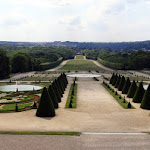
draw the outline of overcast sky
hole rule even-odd
[[[47,42],[59,40],[64,41],[68,40],[72,41],[99,42],[133,41],[142,40],[150,40],[150,0],[0,0],[0,41],[36,41],[38,42],[47,41]]]

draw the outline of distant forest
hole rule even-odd
[[[120,51],[127,50],[125,51],[140,50],[150,50],[150,41],[144,41],[126,42],[73,42],[67,41],[63,42],[59,41],[51,42],[14,42],[4,41],[0,41],[0,47],[7,46],[27,47],[39,46],[44,47],[67,47],[75,49],[79,49],[78,48],[83,50],[84,49],[103,49],[116,51]]]
[[[50,69],[60,64],[64,60],[69,59],[73,59],[75,55],[79,53],[84,55],[88,58],[98,61],[106,66],[116,69],[139,69],[150,68],[150,41],[136,42],[109,43],[84,43],[65,41],[67,42],[59,42],[61,41],[40,43],[32,42],[11,42],[1,41],[0,44],[0,79],[3,79],[9,77],[10,73],[14,73],[32,71],[36,71]]]

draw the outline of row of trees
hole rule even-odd
[[[52,84],[50,85],[48,89],[45,86],[43,89],[42,94],[40,99],[38,108],[36,114],[36,116],[41,117],[54,117],[55,115],[55,109],[57,109],[59,107],[58,104],[59,103],[61,102],[61,96],[62,98],[65,90],[65,87],[66,89],[68,83],[66,75],[64,74],[65,73],[61,74],[58,78],[54,80]]]
[[[139,86],[137,86],[135,80],[133,80],[132,84],[131,82],[129,78],[129,76],[126,80],[125,77],[120,75],[116,74],[113,73],[111,78],[110,80],[110,84],[112,84],[116,89],[117,87],[119,91],[122,91],[122,94],[127,94],[127,97],[132,98],[133,98],[133,102],[137,103],[141,103],[141,106],[140,107],[144,109],[150,109],[150,85],[149,85],[147,90],[145,91],[143,87],[143,82],[140,82]]]
[[[0,68],[0,79],[3,79],[8,77],[10,73],[15,73],[22,72],[43,70],[43,68],[42,64],[45,63],[49,64],[50,67],[54,67],[59,64],[62,60],[74,58],[75,52],[75,51],[69,48],[63,48],[45,47],[35,47],[31,48],[27,47],[5,47],[5,49],[1,49],[0,47],[0,63],[1,61]],[[48,69],[50,69],[49,67]]]
[[[100,63],[102,63],[107,66],[116,69],[137,69],[150,68],[150,51],[139,50],[137,51],[115,51],[100,49],[102,50],[83,50],[82,53],[83,54],[87,56],[87,58],[93,59],[95,60],[99,58]]]

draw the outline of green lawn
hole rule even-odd
[[[65,65],[61,68],[58,70],[73,70],[77,71],[75,70],[79,71],[80,70],[84,71],[95,70],[93,71],[98,70],[102,69],[100,68],[93,63],[92,61],[88,60],[71,60],[67,62],[66,65]]]
[[[130,77],[130,80],[133,81],[133,80],[138,81],[136,80],[141,81],[143,80],[144,81],[150,81],[150,79],[145,78],[141,77]]]
[[[75,84],[74,91],[74,95],[72,101],[72,108],[76,108],[77,98],[77,84]],[[72,90],[73,88],[73,84],[71,84],[70,90],[68,96],[66,103],[66,104],[65,108],[69,108],[69,104],[71,99]]]
[[[10,104],[8,105],[4,105],[2,109],[0,109],[0,111],[10,111],[15,110],[16,106],[15,104]],[[28,106],[32,106],[33,105],[33,101],[32,103],[18,104],[18,109],[22,109]]]
[[[128,106],[128,102],[126,100],[126,103],[123,103],[123,99],[122,96],[120,100],[119,98],[119,95],[115,95],[115,92],[112,92],[112,90],[108,88],[105,84],[102,84],[105,89],[112,95],[121,106],[125,109],[135,109],[132,105],[131,108],[126,107]]]
[[[50,81],[48,80],[53,81],[54,79],[54,77],[26,77],[28,78],[20,79],[22,81]]]
[[[4,134],[15,135],[69,135],[70,136],[79,135],[82,133],[80,132],[40,132],[36,131],[38,132],[34,131],[0,131],[0,134]]]
[[[76,55],[76,59],[84,59],[83,55]]]

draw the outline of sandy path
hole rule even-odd
[[[66,60],[64,61],[58,66],[55,68],[47,70],[49,71],[55,71],[59,69],[65,65],[69,60]]]
[[[17,113],[1,113],[0,116],[1,123],[0,124],[0,130],[12,130],[35,131],[67,131],[100,132],[139,132],[150,131],[150,124],[149,113],[150,111],[146,111],[141,109],[127,110],[123,109],[112,97],[100,84],[100,83],[91,79],[86,78],[84,79],[80,79],[77,81],[78,85],[78,94],[77,109],[64,109],[70,86],[71,83],[73,82],[71,78],[69,80],[69,85],[66,90],[63,98],[61,103],[59,104],[60,108],[56,110],[56,117],[52,118],[40,118],[35,116],[36,110],[31,110],[23,112]]]
[[[1,149],[4,150],[149,150],[150,144],[150,135],[127,135],[121,134],[123,135],[87,135],[75,136],[71,136],[43,135],[0,135],[0,141]]]
[[[112,69],[107,67],[94,60],[90,60],[99,67],[105,70],[112,71],[114,70]]]

